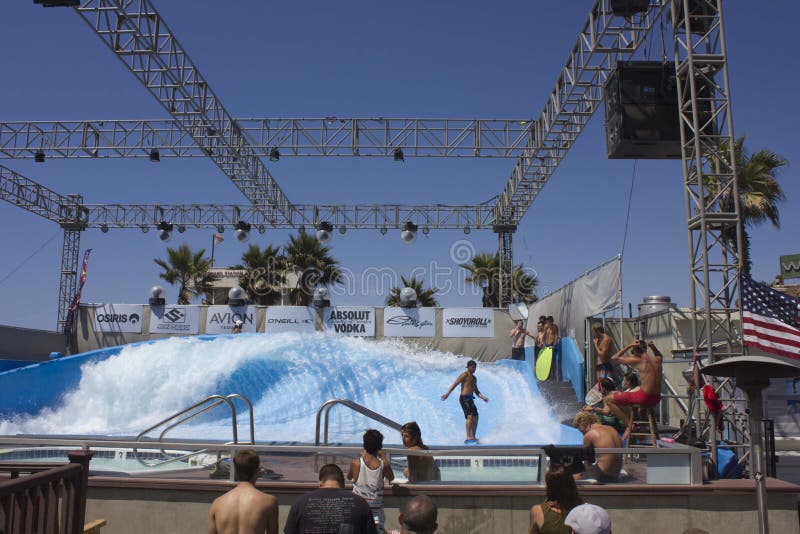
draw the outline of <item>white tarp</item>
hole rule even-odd
[[[256,326],[256,306],[247,306],[233,307],[225,305],[208,306],[205,331],[206,334],[230,334],[237,319],[243,321],[242,333],[254,333],[257,331]]]
[[[422,308],[412,308],[386,307],[384,310],[384,321],[383,325],[385,337],[435,337],[435,308],[424,307]]]
[[[338,306],[324,309],[324,329],[351,336],[370,337],[375,337],[375,308],[371,307],[358,306]]]
[[[151,311],[149,329],[150,333],[193,335],[199,333],[199,308],[195,306],[171,305],[164,306],[151,306]]]
[[[442,337],[494,337],[494,314],[492,308],[445,308],[442,312]]]
[[[534,332],[539,315],[553,316],[562,337],[573,334],[582,352],[585,345],[584,327],[586,318],[602,313],[619,305],[621,258],[617,257],[591,270],[549,295],[529,306],[528,330]],[[533,345],[533,339],[526,339],[526,345]]]
[[[130,333],[141,333],[142,329],[143,305],[119,304],[104,304],[95,308],[94,323],[95,331],[106,333],[115,333],[119,332]]]
[[[292,331],[297,332],[312,332],[316,331],[316,314],[313,308],[302,306],[269,306],[266,310],[265,333],[275,333]]]

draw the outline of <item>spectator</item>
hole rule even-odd
[[[278,510],[277,499],[256,489],[254,485],[258,477],[260,465],[260,458],[253,450],[243,450],[236,453],[234,460],[234,465],[237,481],[236,487],[214,500],[209,512],[209,526],[208,530],[210,534],[253,534],[257,533],[278,534]]]
[[[418,495],[409,501],[403,506],[398,518],[398,521],[401,529],[399,534],[431,534],[436,531],[438,527],[437,520],[438,510],[436,505],[431,498],[425,495]]]
[[[601,507],[588,503],[577,506],[570,511],[564,522],[572,534],[611,534],[611,522],[607,512]]]
[[[351,462],[348,473],[348,478],[354,482],[353,492],[366,500],[369,505],[379,534],[383,534],[384,530],[385,516],[383,506],[383,499],[384,477],[391,482],[395,478],[389,461],[382,450],[383,436],[378,430],[370,429],[363,434],[363,445],[364,449],[359,459],[355,459]]]
[[[425,456],[409,455],[407,458],[408,466],[404,473],[410,483],[413,483],[440,479],[440,473],[433,458],[429,456]],[[430,450],[423,442],[421,436],[421,430],[416,422],[410,422],[403,425],[401,429],[402,442],[404,447],[411,450]]]
[[[626,427],[624,422],[612,412],[610,408],[602,400],[598,403],[591,406],[584,406],[583,410],[595,414],[601,424],[612,427],[621,434],[625,431]],[[599,387],[600,391],[604,398],[616,389],[614,382],[611,378],[606,377],[600,380]]]
[[[535,339],[535,336],[526,330],[523,320],[517,320],[515,323],[515,327],[509,332],[509,336],[514,337],[514,340],[512,346],[512,360],[525,360],[525,354],[524,350],[525,346],[525,341],[526,335]]]
[[[326,464],[319,470],[319,488],[297,499],[290,509],[284,529],[284,534],[303,534],[309,532],[324,534],[337,534],[341,532],[356,534],[377,534],[374,518],[366,501],[351,491],[345,489],[344,474],[338,466],[333,464]]]
[[[596,415],[586,411],[581,411],[576,416],[573,422],[574,426],[584,435],[583,443],[585,447],[602,448],[622,448],[622,443],[618,431],[611,427],[599,423]],[[622,455],[614,453],[598,455],[595,465],[586,465],[586,474],[576,475],[576,479],[585,478],[593,478],[600,482],[612,482],[618,479],[622,465]]]
[[[243,323],[240,319],[236,319],[238,320],[235,320],[234,325],[232,329],[232,333],[235,334],[240,334],[242,331]]]
[[[613,346],[613,339],[605,331],[602,323],[597,322],[592,325],[593,343],[597,355],[596,364],[596,376],[598,380],[607,377],[612,377],[613,373],[613,365],[611,359],[614,353]]]
[[[547,316],[544,328],[544,337],[543,342],[545,347],[552,347],[553,352],[552,357],[552,365],[555,372],[556,380],[562,380],[562,373],[559,347],[558,343],[559,339],[559,330],[552,316]]]
[[[541,504],[536,504],[531,508],[529,534],[567,534],[567,530],[564,521],[568,513],[581,503],[573,476],[571,467],[553,463],[545,476],[546,488],[546,500]]]

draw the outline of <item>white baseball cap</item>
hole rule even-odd
[[[565,526],[570,527],[575,534],[611,534],[611,522],[608,513],[601,507],[587,503],[577,506],[571,510],[564,520]]]

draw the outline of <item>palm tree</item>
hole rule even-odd
[[[490,254],[485,252],[472,256],[471,263],[459,265],[470,273],[465,280],[482,288],[482,307],[499,307],[499,257],[498,253]],[[535,275],[526,272],[522,265],[513,266],[511,278],[513,299],[527,303],[531,303],[537,300],[535,290],[538,285],[538,280]]]
[[[210,259],[204,259],[205,249],[193,252],[188,245],[184,244],[176,249],[167,248],[168,260],[154,259],[155,263],[165,271],[158,276],[172,285],[179,285],[177,304],[190,304],[191,298],[211,291],[213,283],[220,278],[208,272],[211,265]]]
[[[741,217],[742,245],[741,255],[744,273],[749,276],[751,271],[750,240],[747,228],[757,226],[767,221],[771,222],[776,228],[780,228],[779,205],[787,199],[777,179],[777,175],[781,167],[787,165],[788,161],[771,150],[763,149],[753,154],[749,154],[744,146],[746,136],[741,136],[734,142],[734,155],[736,167],[738,194]],[[727,157],[731,154],[726,141],[719,145],[719,157],[728,165]],[[733,211],[733,199],[729,196],[722,198],[721,202],[727,211]],[[726,238],[736,249],[736,239],[735,232],[728,232]]]
[[[295,289],[290,290],[291,301],[296,305],[309,306],[315,288],[319,285],[327,285],[339,283],[342,278],[342,273],[338,266],[339,262],[330,255],[330,248],[321,244],[313,235],[302,232],[295,236],[289,235],[289,241],[284,248],[285,254],[285,270],[286,274],[293,273],[297,276],[297,284]]]
[[[425,289],[423,287],[424,281],[413,276],[409,280],[401,275],[401,281],[404,287],[393,287],[386,302],[387,306],[400,306],[400,293],[402,288],[407,287],[414,289],[417,296],[418,307],[438,307],[438,302],[433,295],[439,290],[435,288]]]
[[[284,258],[280,254],[280,249],[269,245],[262,250],[258,245],[251,244],[241,258],[242,264],[232,267],[232,269],[241,269],[245,271],[239,278],[239,284],[246,292],[250,301],[260,305],[271,305],[280,302],[280,287],[284,284],[286,279],[283,273],[285,266]]]

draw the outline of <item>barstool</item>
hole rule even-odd
[[[649,447],[658,448],[657,427],[652,406],[632,405],[632,416],[631,431],[625,447]]]

